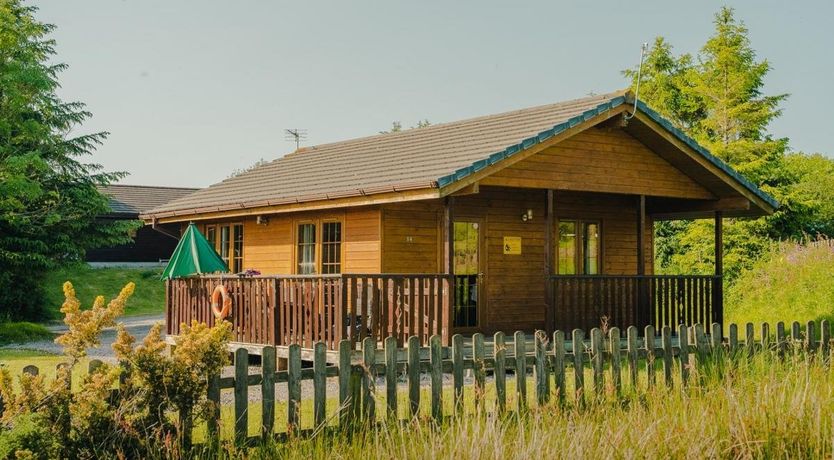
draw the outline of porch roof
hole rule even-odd
[[[453,192],[463,181],[500,166],[506,160],[539,145],[563,138],[625,111],[630,94],[626,90],[611,93],[416,129],[303,148],[244,173],[144,212],[141,216],[146,219],[185,220],[201,214],[250,209],[268,211],[301,203],[321,202],[323,207],[334,200],[359,199],[387,194],[398,200],[437,198]],[[718,181],[751,197],[759,212],[770,212],[778,206],[777,202],[641,102],[637,102],[638,111],[688,148],[717,169],[697,172],[715,177],[716,170],[721,176]]]

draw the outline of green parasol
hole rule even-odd
[[[181,238],[162,274],[162,279],[168,279],[185,277],[197,274],[204,274],[216,272],[229,272],[227,266],[211,245],[199,231],[192,222]]]

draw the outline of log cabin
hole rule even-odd
[[[151,225],[196,223],[234,273],[169,280],[166,299],[168,334],[177,335],[181,323],[195,320],[214,322],[209,306],[210,291],[220,282],[232,292],[235,340],[243,343],[310,347],[319,340],[334,350],[340,340],[395,336],[401,344],[416,334],[424,344],[437,333],[447,345],[453,333],[617,327],[722,322],[722,218],[766,215],[775,211],[777,202],[625,90],[563,102],[387,134],[302,148],[266,164],[144,213],[142,217]],[[656,275],[653,271],[653,224],[671,219],[714,219],[716,259],[714,274]],[[232,275],[248,269],[259,271],[259,276]]]

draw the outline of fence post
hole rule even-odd
[[[806,329],[805,346],[807,353],[813,354],[816,350],[816,334],[815,330],[816,328],[816,324],[814,320],[809,320],[806,325]]]
[[[326,345],[322,342],[317,342],[314,347],[314,360],[313,364],[314,368],[313,382],[314,390],[314,423],[317,428],[323,425],[326,419],[326,401],[327,397],[326,392],[327,367],[326,358]]]
[[[506,409],[506,352],[505,337],[504,333],[499,331],[494,334],[494,373],[496,392],[496,402],[499,413],[503,413]]]
[[[352,353],[351,343],[349,339],[342,339],[339,343],[339,394],[340,416],[340,424],[343,429],[348,427],[355,402],[351,398],[351,391],[350,387],[352,371],[351,355]]]
[[[729,349],[731,356],[735,357],[738,351],[739,344],[738,343],[738,326],[734,323],[729,325]]]
[[[793,351],[796,352],[796,348],[801,348],[803,341],[800,326],[800,322],[794,321],[791,325],[791,334]]]
[[[459,334],[455,334],[452,338],[452,352],[453,374],[453,399],[454,413],[463,413],[463,373],[464,369],[463,354],[463,336]]]
[[[766,322],[761,323],[761,347],[762,351],[769,351],[771,347],[770,332],[770,325]]]
[[[783,322],[779,321],[776,327],[776,334],[777,346],[778,354],[780,358],[784,357],[786,350],[786,335],[785,326]]]
[[[604,390],[604,371],[603,373],[604,363],[603,336],[602,331],[598,328],[593,328],[591,331],[591,355],[593,375],[593,382],[595,392],[598,398],[603,394]]]
[[[621,379],[621,365],[620,342],[620,330],[616,327],[612,327],[609,331],[609,350],[611,361],[611,370],[612,382],[616,395],[620,396],[622,388]]]
[[[584,342],[584,332],[580,329],[574,329],[572,332],[572,344],[574,364],[575,394],[576,401],[579,406],[584,405],[585,396],[584,395],[584,355],[585,351]]]
[[[514,335],[515,366],[517,405],[519,413],[522,413],[527,407],[526,364],[526,338],[524,332],[520,331],[516,331]]]
[[[756,347],[754,326],[751,322],[747,322],[745,326],[745,346],[747,353],[747,357],[750,358],[754,355]]]
[[[235,436],[235,440],[238,445],[242,445],[246,442],[248,434],[248,350],[244,348],[237,348],[235,352],[234,362],[235,366],[234,391],[234,403],[235,421],[234,426]]]
[[[830,339],[831,341],[830,332],[831,332],[830,327],[828,320],[823,319],[820,324],[820,353],[825,364],[828,365],[830,360]]]
[[[410,414],[412,418],[416,417],[419,413],[420,393],[420,376],[421,372],[420,355],[420,339],[412,335],[408,340],[408,387]]]
[[[297,344],[291,344],[288,350],[288,381],[287,385],[288,391],[288,400],[287,429],[289,434],[295,434],[299,428],[301,393],[301,347]]]
[[[276,360],[276,352],[275,348],[271,346],[266,346],[262,352],[262,435],[264,442],[274,433],[275,409],[275,382]]]
[[[473,346],[473,371],[475,388],[474,395],[475,404],[476,408],[483,408],[483,400],[485,393],[485,384],[486,380],[485,365],[484,334],[479,333],[475,333],[472,338]]]
[[[539,406],[545,405],[549,398],[549,376],[545,346],[546,335],[544,331],[536,331],[535,336],[535,375],[537,402]]]
[[[673,353],[671,332],[671,328],[668,326],[664,326],[661,332],[663,352],[664,353],[663,360],[665,383],[668,387],[672,387],[673,383],[672,375],[673,359]]]
[[[629,368],[629,382],[633,391],[638,390],[638,363],[639,359],[638,340],[638,328],[635,326],[631,326],[627,328],[627,357]]]
[[[718,323],[712,323],[711,328],[711,333],[710,337],[711,343],[711,353],[715,356],[720,355],[723,350],[722,325]]]
[[[376,343],[376,339],[372,337],[366,337],[362,343],[365,372],[362,381],[362,397],[363,401],[362,405],[365,421],[372,424],[375,419],[375,389],[376,371],[375,367]]]
[[[389,419],[393,420],[397,420],[397,378],[398,374],[397,363],[397,341],[395,337],[389,335],[385,340],[384,344],[385,350],[385,369],[387,414]]]
[[[646,351],[647,387],[650,388],[654,387],[656,382],[656,371],[655,360],[656,356],[655,349],[655,328],[651,325],[647,325],[644,329],[644,344]]]
[[[431,408],[432,416],[436,423],[442,423],[443,410],[442,405],[442,353],[441,336],[436,334],[431,336],[430,341],[431,382]]]
[[[688,327],[684,324],[679,324],[678,328],[679,348],[680,373],[681,379],[681,386],[683,387],[687,384],[689,375],[689,356],[690,350],[688,338]]]
[[[560,404],[564,403],[565,399],[566,384],[565,379],[565,357],[566,353],[565,348],[565,339],[563,331],[558,330],[553,333],[553,343],[554,357],[553,364],[555,385],[558,399]]]

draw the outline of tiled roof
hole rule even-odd
[[[591,110],[623,96],[623,91],[437,125],[304,148],[246,172],[154,209],[146,214],[158,214],[173,211],[198,210],[205,211],[280,204],[424,188],[437,187],[438,181],[446,176],[529,138]]]
[[[408,190],[443,187],[528,148],[626,102],[626,91],[619,91],[579,99],[437,125],[304,148],[191,194],[143,212],[144,216],[167,216],[286,204]],[[777,202],[639,101],[639,109],[770,205],[778,206]]]
[[[110,198],[110,204],[111,213],[116,214],[126,214],[137,215],[151,209],[165,204],[173,200],[179,199],[193,193],[199,189],[193,188],[127,185],[113,184],[99,188],[100,192]]]

